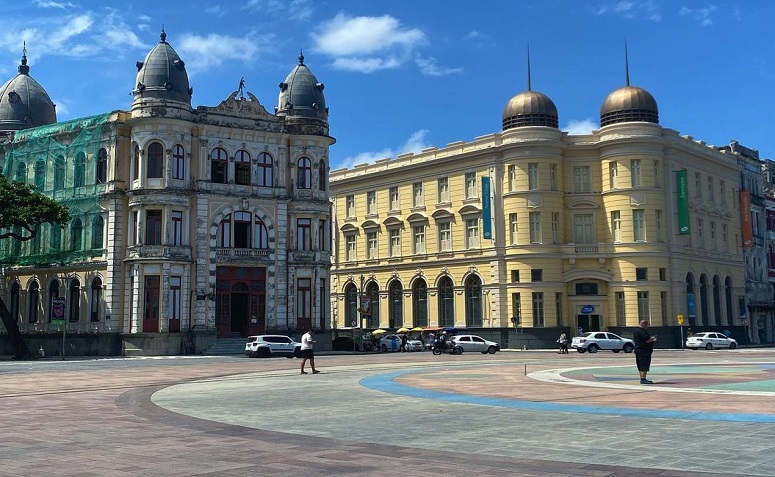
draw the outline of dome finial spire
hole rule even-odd
[[[300,48],[300,54],[298,58],[299,62],[300,65],[304,65],[304,57],[302,48]]]
[[[167,37],[166,33],[164,29],[164,25],[162,25],[160,36],[161,43],[166,43],[166,37]]]
[[[628,54],[627,41],[625,36],[625,59],[626,79],[626,86],[630,86],[629,71],[628,58]]]
[[[23,43],[23,52],[20,64],[18,68],[18,72],[22,74],[27,75],[29,74],[29,66],[27,65],[27,61],[26,52],[27,54],[26,45],[26,39]]]
[[[531,82],[531,72],[530,61],[530,57],[529,42],[527,45],[527,87],[528,91],[532,91]]]

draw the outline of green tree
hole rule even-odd
[[[59,225],[66,225],[70,219],[70,214],[67,208],[37,191],[33,185],[15,181],[8,181],[6,177],[0,174],[0,239],[25,241],[32,240],[38,234],[41,225],[47,223]],[[23,339],[16,320],[11,314],[0,295],[0,317],[8,333],[9,338],[14,349],[15,359],[22,359],[32,356]]]

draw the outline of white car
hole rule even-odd
[[[299,357],[301,345],[292,338],[284,335],[257,335],[255,336],[249,336],[245,348],[245,355],[249,357],[268,357],[278,355],[289,357],[287,358]]]
[[[389,334],[384,336],[380,340],[380,348],[383,352],[390,351],[400,351],[401,341],[401,335]],[[406,351],[423,351],[423,346],[421,340],[412,339],[408,339],[406,345]]]
[[[622,337],[613,333],[597,331],[598,332],[587,332],[572,338],[571,347],[575,349],[580,353],[587,351],[591,353],[595,353],[600,350],[610,350],[616,353],[623,351],[630,354],[634,349],[634,344],[633,340]]]
[[[483,354],[494,354],[500,350],[500,345],[495,342],[487,340],[475,335],[456,335],[451,338],[452,343],[461,348],[466,352],[480,352]]]
[[[738,344],[736,340],[727,336],[722,333],[712,332],[700,332],[691,336],[686,339],[686,347],[695,350],[701,348],[707,349],[709,350],[715,348],[726,348],[733,349],[737,348]]]

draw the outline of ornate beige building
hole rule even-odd
[[[687,326],[735,327],[742,324],[738,306],[745,294],[745,266],[741,244],[740,171],[738,153],[711,146],[658,124],[658,106],[651,93],[629,84],[611,93],[601,105],[601,128],[588,135],[572,135],[558,130],[558,110],[548,97],[529,88],[508,101],[502,116],[503,130],[468,142],[462,141],[332,172],[330,180],[335,219],[334,264],[332,268],[332,327],[343,327],[361,323],[365,328],[447,326],[507,330],[515,324],[534,340],[553,343],[558,328],[602,330],[637,326],[639,319],[648,318],[656,327],[675,327],[681,314]],[[679,179],[686,197],[679,199]]]
[[[329,148],[333,144],[322,85],[304,63],[303,56],[281,84],[275,113],[270,115],[253,95],[244,91],[243,84],[216,107],[194,106],[185,64],[162,34],[160,40],[137,66],[135,84],[131,109],[58,123],[49,95],[30,75],[25,55],[17,75],[0,88],[0,164],[9,178],[26,181],[70,208],[73,222],[62,228],[45,225],[33,241],[5,240],[0,246],[0,292],[22,332],[55,350],[58,345],[44,341],[66,329],[77,354],[174,354],[182,350],[184,339],[195,340],[199,352],[218,337],[243,336],[271,331],[287,332],[312,326],[319,330],[327,327],[331,211],[328,193]]]

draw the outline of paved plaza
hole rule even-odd
[[[548,351],[504,352],[492,355],[433,356],[429,353],[317,356],[319,375],[299,375],[299,360],[232,357],[187,357],[18,362],[0,361],[0,393],[4,415],[0,423],[0,476],[384,476],[403,474],[417,476],[628,476],[775,475],[775,349],[746,349],[731,351],[657,351],[650,377],[657,385],[640,386],[632,355],[608,353],[559,355]]]

